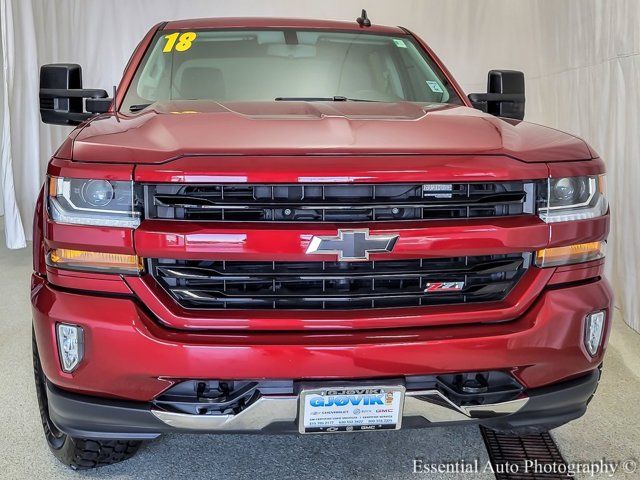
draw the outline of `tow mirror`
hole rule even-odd
[[[50,64],[41,66],[40,73],[40,87],[39,94],[41,119],[44,123],[62,125],[77,125],[98,113],[103,113],[108,111],[112,102],[104,89],[82,89],[82,70],[79,64]]]
[[[479,93],[469,94],[469,98],[474,107],[495,116],[523,120],[525,108],[525,85],[523,72],[510,70],[491,70],[488,74],[487,94]]]

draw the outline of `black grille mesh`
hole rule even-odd
[[[238,309],[354,309],[402,307],[497,301],[505,297],[529,266],[529,254],[504,254],[500,255],[429,259],[350,262],[270,262],[206,261],[151,259],[148,265],[150,272],[178,303],[187,308]]]
[[[528,214],[533,212],[533,183],[515,182],[407,184],[301,184],[291,185],[273,184],[269,185],[247,184],[204,185],[186,184],[159,184],[146,186],[146,218],[158,219],[203,221],[282,222],[365,222],[434,219],[477,218]]]

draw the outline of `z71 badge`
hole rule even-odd
[[[464,286],[464,282],[459,281],[457,282],[439,282],[427,283],[424,291],[425,293],[446,292],[455,292],[463,290]]]

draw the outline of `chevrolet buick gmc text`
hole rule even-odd
[[[34,370],[41,417],[49,447],[62,462],[74,468],[90,468],[123,460],[133,455],[141,442],[168,432],[353,432],[474,423],[515,434],[550,429],[583,415],[597,386],[611,322],[612,292],[603,274],[604,249],[609,227],[603,161],[582,139],[524,121],[524,76],[519,71],[489,71],[487,93],[466,95],[424,41],[404,28],[372,25],[364,12],[356,22],[243,18],[172,21],[156,25],[137,46],[111,99],[104,90],[83,88],[78,64],[46,64],[40,71],[40,107],[43,122],[77,126],[52,157],[35,213],[32,285]]]

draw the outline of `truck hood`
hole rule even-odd
[[[261,102],[221,103],[210,101],[176,101],[154,104],[138,115],[103,114],[83,126],[74,139],[72,157],[75,161],[133,163],[144,164],[162,163],[181,156],[210,155],[505,155],[527,162],[566,161],[585,160],[593,157],[591,150],[581,139],[553,129],[526,122],[504,120],[467,107],[437,104],[358,102]]]

